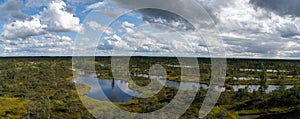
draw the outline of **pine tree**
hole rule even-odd
[[[267,80],[267,76],[266,69],[262,63],[261,65],[261,69],[262,71],[260,75],[260,89],[261,93],[265,93],[268,88]]]

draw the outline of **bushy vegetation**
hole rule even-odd
[[[66,58],[4,58],[0,60],[0,70],[1,74],[0,79],[0,102],[1,108],[0,110],[2,117],[21,118],[19,117],[34,118],[93,118],[84,107],[81,102],[78,95],[74,84],[72,81],[72,63],[70,58],[64,59]]]
[[[92,111],[107,110],[106,106],[107,102],[95,100],[84,95],[91,89],[85,85],[78,84],[78,93],[73,82],[72,62],[72,58],[2,58],[0,65],[0,114],[1,118],[94,118],[83,105],[81,99],[96,105],[84,105]],[[221,94],[217,104],[206,118],[236,118],[249,115],[253,118],[268,114],[286,113],[300,108],[300,89],[299,85],[300,75],[300,62],[287,60],[258,60],[236,59],[228,59],[226,79],[225,86],[227,90]],[[149,74],[149,68],[155,64],[161,64],[166,70],[167,76],[167,80],[177,81],[181,81],[181,73],[178,60],[174,58],[133,57],[130,59],[130,73],[135,82],[141,86],[145,86],[150,83],[150,79],[143,77],[135,77],[134,74]],[[177,92],[177,88],[165,87],[153,97],[145,99],[141,98],[137,98],[131,101],[122,103],[115,103],[115,105],[125,110],[133,112],[149,112],[154,111],[163,107],[169,103]],[[206,95],[206,90],[202,89],[197,92],[196,97],[192,105],[181,118],[183,119],[198,118],[200,107]],[[96,58],[96,72],[101,79],[113,79],[111,68],[110,57],[101,58]],[[201,77],[191,77],[189,81],[198,81],[202,83],[209,84],[211,69],[211,59],[198,59]],[[232,84],[245,84],[243,85],[255,84],[261,86],[260,90],[252,92],[247,91],[247,89],[241,89],[237,91],[233,91]],[[275,85],[282,85],[276,90],[267,94],[266,90],[270,84]],[[291,84],[296,85],[290,89],[285,89],[285,84]],[[243,77],[251,77],[251,80],[236,80]],[[102,118],[105,113],[101,113],[95,117]],[[242,70],[247,69],[247,71]]]
[[[26,105],[27,105],[27,101],[25,100],[21,100],[17,98],[10,98],[4,97],[0,97],[0,117],[3,118],[20,118],[25,116],[27,112]]]

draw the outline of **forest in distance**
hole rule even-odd
[[[82,69],[73,69],[72,61],[72,57],[2,57],[0,61],[0,118],[84,118],[88,119],[93,118],[105,118],[105,113],[97,115],[93,115],[89,112],[105,109],[105,101],[95,99],[88,95],[90,88],[88,85],[75,83],[73,78],[73,73]],[[255,59],[227,59],[227,64],[225,82],[220,96],[217,103],[205,118],[209,119],[214,118],[230,118],[234,119],[239,118],[278,118],[282,115],[293,118],[300,117],[300,113],[295,115],[295,112],[300,111],[300,60]],[[131,57],[129,65],[130,75],[136,84],[141,86],[145,86],[151,82],[149,75],[149,70],[152,65],[159,64],[166,69],[166,80],[174,82],[181,82],[181,69],[178,59],[173,57]],[[157,94],[152,97],[146,99],[142,98],[136,98],[123,102],[113,102],[120,108],[127,111],[140,113],[151,112],[160,109],[169,103],[174,97],[178,90],[176,87],[168,86],[164,86]],[[95,57],[95,72],[97,79],[106,81],[115,80],[111,70],[111,57]],[[200,107],[207,93],[207,88],[200,87],[197,92],[196,97],[192,104],[180,118],[183,119],[194,119],[198,118]],[[198,58],[198,62],[201,76],[197,78],[192,78],[187,82],[198,82],[204,85],[209,85],[211,76],[211,58]],[[100,107],[91,105],[88,107],[82,104],[82,100],[93,103],[104,104]],[[119,118],[117,115],[111,118]]]

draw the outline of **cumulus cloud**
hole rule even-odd
[[[41,38],[38,39],[34,38],[29,38],[26,40],[5,40],[3,41],[3,45],[0,47],[6,52],[12,52],[29,53],[28,55],[36,53],[40,53],[40,55],[43,55],[51,53],[64,54],[70,54],[71,50],[72,52],[72,47],[73,41],[70,37],[66,36],[61,36],[50,34],[44,34],[46,35],[42,35]]]
[[[41,35],[47,33],[45,29],[48,27],[46,25],[42,25],[40,21],[37,16],[34,16],[32,19],[28,20],[20,21],[18,20],[14,22],[12,22],[8,24],[4,25],[2,34],[1,35],[6,38],[9,39],[23,38],[24,39],[28,37],[33,36]]]
[[[299,52],[299,48],[300,30],[300,21],[299,16],[300,10],[299,6],[300,2],[299,0],[290,0],[288,1],[276,0],[203,0],[198,0],[207,11],[215,22],[217,27],[220,31],[220,35],[223,39],[225,44],[227,55],[230,57],[237,57],[242,56],[251,57],[295,57]],[[138,10],[142,15],[143,21],[150,23],[157,23],[185,30],[188,30],[193,27],[184,19],[177,15],[163,10],[151,9]],[[187,11],[189,18],[195,18],[191,15],[198,15],[193,11],[188,11],[196,5],[180,0],[172,2],[155,2],[131,0],[127,1],[118,0],[114,0],[118,7],[126,9],[134,8],[138,6],[143,7],[149,4],[166,9],[179,7],[178,10]],[[190,39],[199,39],[199,34],[193,34],[191,30],[186,36]],[[205,43],[199,41],[199,46],[206,46]],[[158,4],[152,4],[154,3],[160,3]]]
[[[124,33],[121,38],[120,36],[115,34],[104,37],[100,42],[97,48],[101,51],[110,51],[121,52],[123,53],[127,51],[128,52],[144,53],[144,55],[152,54],[153,55],[167,54],[172,55],[172,53],[196,53],[200,55],[205,56],[208,54],[207,49],[205,46],[200,46],[198,40],[199,39],[195,40],[186,41],[187,39],[183,40],[184,36],[182,36],[179,34],[175,32],[163,31],[160,29],[156,29],[156,27],[154,27],[154,31],[153,32],[153,27],[144,27],[140,29],[132,29],[131,28],[132,32],[124,31],[125,35]],[[133,25],[129,25],[128,21],[125,21],[120,24],[127,24],[126,28],[126,25],[122,26],[123,29],[125,29],[129,27],[133,27]]]
[[[79,32],[84,29],[80,23],[80,19],[67,11],[66,10],[67,6],[66,3],[60,0],[55,0],[57,1],[53,1],[49,4],[48,8],[46,8],[40,13],[41,15],[41,19],[44,21],[48,21],[50,22],[49,29],[50,31],[57,32]]]
[[[32,9],[30,10],[35,9],[39,9],[37,8],[44,6],[42,7],[46,7],[53,1],[49,0],[26,0],[26,2],[24,6],[27,7],[24,9]],[[65,9],[65,11],[70,12],[68,13],[72,13],[74,12],[76,8],[73,6],[67,5]]]
[[[80,20],[75,14],[78,14],[78,9],[66,4],[77,5],[86,5],[81,8],[87,11],[99,7],[103,7],[102,14],[111,17],[116,17],[117,14],[122,13],[122,10],[127,10],[138,6],[148,8],[139,10],[138,9],[137,14],[144,23],[151,23],[150,26],[164,31],[157,33],[153,33],[153,31],[140,31],[134,28],[140,24],[123,20],[118,23],[121,29],[112,29],[117,27],[106,28],[95,21],[90,21],[86,23],[89,28],[96,31],[103,32],[106,34],[104,40],[99,44],[99,49],[104,50],[108,50],[114,48],[144,52],[152,52],[167,51],[173,48],[183,51],[207,52],[207,45],[201,39],[200,33],[194,31],[196,27],[189,23],[189,21],[197,22],[201,25],[205,24],[208,19],[201,17],[202,11],[192,11],[197,9],[198,5],[182,0],[167,0],[163,2],[160,0],[114,0],[102,2],[94,0],[63,0],[46,1],[26,0],[26,4],[22,1],[9,0],[0,5],[0,20],[5,22],[3,29],[1,40],[4,44],[0,47],[6,51],[17,51],[21,50],[36,51],[47,51],[46,48],[50,48],[54,52],[56,45],[59,52],[64,47],[68,47],[72,42],[71,38],[52,34],[63,32],[80,32],[82,27]],[[226,52],[229,57],[237,57],[241,56],[250,57],[300,57],[300,16],[299,0],[289,0],[285,1],[279,0],[198,0],[215,22],[220,34],[224,41],[224,47],[226,47]],[[177,40],[168,43],[163,41],[173,41],[174,37],[163,35],[172,33],[171,30],[164,29],[161,25],[166,26],[180,30],[186,38],[191,41],[187,44],[183,41]],[[33,15],[26,15],[22,12],[23,6],[30,8],[44,6],[44,9],[37,14]],[[188,19],[182,17],[175,13],[183,11]],[[176,8],[174,13],[165,10]],[[162,9],[149,8],[150,5]],[[119,32],[128,33],[124,37]],[[193,44],[192,51],[189,45]],[[17,39],[27,39],[25,40],[15,40]],[[150,33],[153,35],[145,35]]]
[[[57,55],[70,55],[72,50],[73,39],[68,36],[58,35],[59,33],[64,32],[81,32],[82,30],[79,18],[75,16],[72,12],[74,12],[74,7],[67,5],[63,0],[57,0],[48,2],[44,1],[36,5],[45,6],[43,10],[36,14],[23,19],[15,19],[10,21],[3,25],[3,31],[0,38],[1,42],[2,43],[0,47],[4,53],[15,53],[15,55],[30,55],[34,54],[41,55],[50,55],[48,54]],[[0,6],[0,9],[4,9],[4,6],[11,6],[11,8],[7,8],[7,10],[14,11],[18,11],[16,4],[18,7],[19,2],[13,3],[16,5],[9,5],[10,0]],[[31,7],[37,7],[35,6],[30,6],[30,1],[24,6]],[[20,1],[20,6],[22,6],[21,3]]]
[[[131,47],[127,44],[126,40],[125,40],[119,36],[115,34],[112,34],[114,35],[104,37],[103,41],[102,41],[98,47],[98,49],[103,50],[111,50],[115,49],[122,50],[120,49],[127,50],[132,50],[133,47]]]
[[[232,56],[236,57],[243,56],[250,57],[248,56],[259,57],[288,57],[288,55],[283,55],[282,52],[283,50],[293,52],[297,50],[291,47],[294,47],[298,45],[289,45],[285,43],[288,42],[295,41],[294,37],[299,35],[299,18],[288,15],[281,15],[275,12],[271,12],[267,8],[257,7],[253,1],[255,0],[238,0],[223,2],[219,0],[213,0],[209,2],[201,0],[204,5],[208,6],[211,14],[214,14],[217,20],[217,26],[225,43],[226,51],[228,56]]]
[[[58,0],[50,2],[48,6],[48,7],[43,10],[40,14],[35,15],[23,20],[15,20],[3,26],[3,31],[1,35],[6,38],[9,39],[25,39],[32,36],[38,36],[44,34],[49,34],[49,32],[79,32],[83,31],[83,28],[78,17],[73,17],[75,16],[71,13],[67,11],[68,9],[67,5],[62,1]],[[7,6],[6,4],[13,4],[8,2],[4,4]],[[11,9],[17,9],[12,7]],[[50,22],[50,24],[46,23]]]

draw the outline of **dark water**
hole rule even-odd
[[[131,100],[135,98],[133,97],[138,94],[140,94],[136,91],[132,90],[128,88],[128,83],[124,82],[126,81],[116,80],[117,81],[109,80],[100,80],[98,81],[103,91],[104,92],[105,96],[104,96],[99,95],[99,91],[91,91],[86,95],[89,97],[99,100],[105,100],[105,97],[106,96],[112,103],[113,102],[126,102]],[[121,87],[123,88],[120,88]]]
[[[94,77],[97,75],[93,74],[88,74],[90,75],[81,76],[75,79],[74,78],[74,82],[88,85],[92,88],[90,90],[87,94],[88,97],[99,100],[103,101],[118,102],[126,102],[131,100],[134,99],[135,95],[139,94],[138,92],[133,90],[129,89],[128,84],[127,82],[119,80],[100,80]]]

